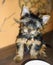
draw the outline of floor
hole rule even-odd
[[[49,32],[51,33],[46,33],[48,34],[44,35],[44,39],[47,41],[48,47],[46,52],[47,54],[47,58],[40,58],[46,61],[52,65],[53,65],[53,32]],[[26,58],[26,55],[23,61],[19,63],[15,63],[13,60],[13,58],[15,55],[14,53],[13,55],[8,57],[5,59],[0,60],[0,65],[21,65],[23,62],[24,61],[30,57],[28,55]]]

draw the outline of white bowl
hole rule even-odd
[[[32,60],[30,61],[25,63],[24,65],[52,65],[44,61],[38,60]]]

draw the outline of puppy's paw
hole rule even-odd
[[[19,62],[23,60],[23,57],[22,57],[18,55],[17,55],[12,59],[16,62]]]
[[[33,52],[35,53],[31,53],[30,56],[31,59],[37,59],[38,57],[38,52]]]
[[[39,56],[47,57],[47,55],[45,51],[41,50],[40,50],[39,54],[41,55]]]
[[[37,59],[38,58],[37,55],[35,57],[34,55],[29,57],[32,59]]]
[[[47,48],[45,44],[43,44],[41,49],[42,49],[44,52]]]

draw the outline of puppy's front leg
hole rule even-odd
[[[30,51],[30,58],[33,59],[37,59],[38,51],[37,51],[33,48],[35,48],[35,43],[33,43],[33,44]]]
[[[38,40],[33,40],[31,48],[30,53],[31,58],[37,59],[37,58],[39,54],[40,46],[41,42]]]
[[[14,61],[18,62],[22,60],[24,55],[24,44],[20,43],[22,44],[18,43],[20,44],[19,47],[19,48],[16,52],[17,55],[14,57]]]

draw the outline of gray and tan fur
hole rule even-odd
[[[23,12],[22,10],[21,18],[19,22],[21,24],[20,27],[20,32],[16,39],[16,45],[17,43],[16,47],[17,45],[16,56],[15,55],[14,60],[18,62],[22,60],[23,60],[24,56],[24,54],[26,51],[29,55],[30,53],[30,58],[32,58],[37,59],[39,54],[40,55],[46,56],[45,49],[46,48],[45,43],[43,43],[44,40],[42,38],[42,34],[40,30],[41,29],[42,29],[45,24],[46,24],[50,17],[50,15],[42,15],[41,19],[39,16],[40,15],[35,15],[31,12],[29,11],[27,7],[23,6]]]

